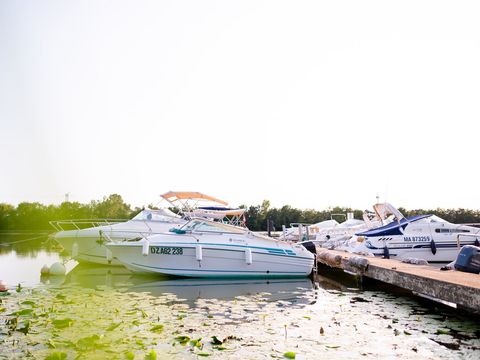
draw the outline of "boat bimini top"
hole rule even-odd
[[[228,203],[217,198],[198,192],[177,192],[171,191],[161,195],[161,198],[167,201],[172,206],[180,210],[184,218],[187,220],[197,217],[221,222],[232,225],[244,227],[246,226],[246,222],[244,214],[246,209],[228,207]]]

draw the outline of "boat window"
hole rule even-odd
[[[439,233],[469,233],[470,231],[471,230],[461,229],[456,229],[442,228],[438,228],[434,230],[436,231],[434,232]]]
[[[165,215],[165,214],[158,213],[153,211],[142,211],[133,218],[132,220],[137,221],[145,221],[166,222],[177,222],[178,220],[177,218]]]
[[[223,229],[214,225],[215,224],[206,223],[202,223],[195,227],[196,232],[197,231],[218,232],[226,232],[225,229]]]
[[[210,222],[198,220],[193,220],[188,223],[184,225],[181,229],[187,231],[207,232],[226,233],[243,233],[246,232],[242,229],[238,229],[232,226],[227,225],[220,223],[214,222]]]
[[[191,231],[196,228],[200,223],[201,225],[201,221],[198,221],[194,220],[189,222],[182,227],[181,226],[181,230],[187,231]]]

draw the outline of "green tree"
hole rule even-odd
[[[11,229],[13,224],[13,217],[15,212],[15,208],[11,205],[10,204],[0,203],[0,231],[5,231]]]
[[[99,218],[120,219],[124,219],[128,218],[132,211],[129,205],[125,203],[120,195],[116,194],[112,194],[106,198],[105,196],[101,202],[92,202],[91,205],[93,209],[93,213],[95,217]]]

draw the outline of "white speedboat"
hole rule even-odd
[[[319,222],[314,224],[298,223],[291,223],[289,228],[284,228],[279,238],[282,240],[293,241],[300,241],[310,239],[315,239],[316,235],[325,231],[335,228],[339,224],[336,220],[332,219]]]
[[[434,215],[419,215],[407,218],[400,215],[393,221],[386,225],[362,232],[357,233],[357,245],[350,251],[357,252],[369,252],[375,256],[399,259],[412,258],[423,259],[429,262],[445,263],[455,260],[460,249],[465,245],[474,245],[479,243],[480,237],[480,229],[472,226],[450,223]]]
[[[233,209],[226,207],[228,203],[222,200],[197,192],[174,192],[170,191],[160,196],[167,202],[169,207],[177,209],[181,216],[173,212],[166,207],[158,210],[147,209],[143,210],[129,221],[116,222],[111,220],[75,220],[53,221],[49,223],[58,231],[52,236],[76,261],[102,264],[121,265],[104,245],[105,240],[110,239],[116,241],[124,239],[130,239],[134,233],[141,237],[153,234],[166,232],[173,227],[179,227],[186,223],[192,214],[219,221],[229,221],[237,225],[244,225],[243,209]]]
[[[73,230],[60,230],[52,236],[74,259],[80,262],[86,262],[100,264],[122,265],[112,255],[108,249],[103,244],[107,238],[122,239],[131,238],[132,232],[142,234],[166,232],[173,227],[179,227],[187,222],[178,215],[167,209],[153,210],[149,209],[145,209],[130,220],[123,222],[112,222],[108,220],[90,220],[64,221],[50,222],[57,230],[70,226],[77,227]],[[86,228],[81,228],[83,225],[91,226]]]
[[[311,273],[314,265],[314,255],[300,245],[286,242],[255,234],[244,228],[203,219],[193,219],[179,229],[172,229],[170,233],[147,236],[140,239],[135,238],[130,241],[119,241],[106,243],[107,247],[120,262],[133,272],[150,273],[189,277],[232,277],[239,278],[305,277]]]

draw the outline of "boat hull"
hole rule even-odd
[[[447,263],[455,260],[461,248],[466,245],[474,245],[475,241],[462,241],[458,243],[454,241],[447,241],[435,240],[427,242],[410,243],[403,241],[403,237],[398,240],[392,239],[387,243],[388,251],[388,256],[393,259],[403,260],[401,259],[412,258],[423,259],[431,263]],[[372,240],[367,240],[365,246],[366,249],[378,257],[384,257],[386,253],[385,250],[379,242],[377,241],[374,246]]]
[[[142,273],[153,273],[185,277],[220,278],[268,278],[307,277],[313,270],[314,257],[306,251],[300,255],[282,255],[283,250],[268,250],[268,248],[254,247],[225,244],[214,244],[196,243],[179,245],[174,243],[153,244],[148,247],[148,255],[142,255],[143,244],[127,244],[118,243],[106,245],[117,259],[133,272]]]
[[[122,266],[122,265],[117,259],[108,257],[108,250],[105,246],[101,244],[102,239],[98,236],[75,236],[76,231],[69,235],[68,232],[63,232],[62,236],[56,236],[55,239],[74,259],[82,263],[88,263],[105,265]]]
[[[149,223],[137,221],[128,221],[128,222],[116,224],[109,226],[104,226],[93,228],[89,228],[78,230],[70,230],[57,232],[53,238],[76,260],[83,263],[89,263],[105,265],[123,266],[110,252],[105,246],[104,243],[111,240],[115,241],[119,241],[137,237],[153,233],[159,233],[167,231],[171,228],[180,225],[172,223],[153,222]]]

